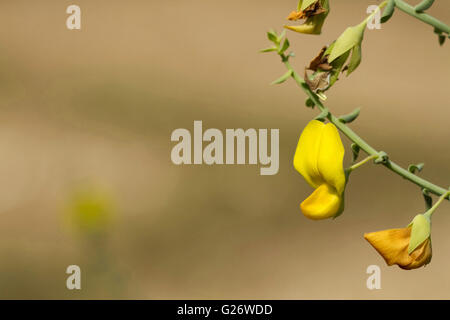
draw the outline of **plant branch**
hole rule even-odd
[[[443,188],[432,183],[414,174],[398,165],[389,159],[384,152],[378,151],[370,145],[359,136],[349,127],[331,113],[329,112],[328,108],[324,106],[318,97],[309,87],[304,80],[292,67],[287,56],[281,53],[280,56],[287,69],[291,71],[291,76],[320,110],[322,114],[327,114],[327,119],[332,123],[344,134],[370,156],[373,156],[379,159],[378,163],[382,164],[387,168],[395,173],[417,185],[423,189],[426,189],[430,192],[438,196],[443,196],[448,200],[450,200],[448,189]]]
[[[450,35],[450,26],[449,26],[437,19],[423,12],[416,12],[415,8],[402,0],[394,0],[395,2],[395,6],[400,10],[432,26],[436,29],[440,30]]]

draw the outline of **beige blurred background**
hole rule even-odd
[[[383,168],[368,164],[352,176],[346,192],[346,212],[335,221],[310,221],[301,214],[298,205],[312,190],[290,164],[300,132],[317,111],[304,108],[305,95],[292,82],[276,87],[268,84],[286,71],[275,54],[258,54],[258,50],[268,46],[265,31],[282,26],[288,13],[296,7],[296,0],[220,1],[207,0],[175,1],[62,0],[58,1],[2,0],[0,6],[0,298],[29,298],[224,299],[418,299],[450,298],[450,204],[445,202],[433,218],[433,260],[429,266],[411,272],[388,266],[363,238],[364,232],[404,226],[425,207],[419,189]],[[361,117],[351,126],[364,138],[402,165],[426,162],[421,175],[444,187],[450,184],[449,116],[450,41],[440,48],[432,28],[398,11],[381,30],[366,31],[361,67],[348,78],[343,77],[328,94],[327,104],[337,116],[361,106]],[[258,166],[176,166],[170,161],[171,132],[178,127],[192,129],[194,120],[202,120],[204,128],[280,128],[280,172],[274,176],[260,176]],[[323,45],[335,39],[347,26],[359,23],[365,16],[366,8],[377,1],[331,0],[332,11],[320,37],[288,33],[296,57],[291,63],[301,71]],[[92,239],[65,219],[74,193],[93,187],[108,195],[112,221],[100,239]],[[66,30],[66,7],[74,3],[82,8],[82,31]],[[66,290],[66,266],[78,264],[82,271],[82,291]],[[381,266],[381,290],[366,289],[366,267],[372,264]],[[450,24],[450,1],[438,0],[429,12]]]

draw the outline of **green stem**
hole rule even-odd
[[[437,29],[442,31],[448,34],[450,34],[450,27],[444,23],[437,19],[423,12],[416,12],[414,7],[406,3],[402,0],[395,0],[395,6],[400,10],[426,23],[432,26]]]
[[[441,196],[438,200],[425,214],[426,215],[429,217],[430,217],[443,201],[444,199],[450,195],[450,191],[449,189],[446,193]]]
[[[372,18],[373,20],[374,15],[386,6],[388,2],[388,0],[384,0],[380,5],[378,5],[377,9],[372,12],[361,24],[367,24]]]
[[[352,165],[352,166],[347,169],[350,173],[351,172],[356,169],[363,165],[371,160],[378,158],[378,155],[370,155],[361,161],[357,163]]]
[[[371,146],[360,137],[350,128],[336,117],[330,113],[327,107],[325,107],[317,96],[309,87],[301,76],[296,72],[288,61],[288,57],[283,54],[280,54],[283,62],[288,70],[291,70],[291,76],[303,90],[319,109],[323,113],[328,114],[327,118],[332,123],[345,135],[353,142],[357,145],[370,156],[373,156],[377,158],[382,157],[383,153],[377,150]],[[446,200],[450,200],[448,190],[432,183],[414,174],[398,165],[389,159],[379,162],[385,166],[385,167],[397,174],[417,185],[428,190],[432,193],[439,196],[445,195]]]

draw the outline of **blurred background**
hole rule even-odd
[[[336,221],[310,221],[301,214],[298,204],[313,191],[291,165],[300,130],[318,113],[304,106],[305,94],[291,82],[276,87],[268,84],[286,71],[275,54],[259,54],[257,50],[267,47],[266,31],[272,27],[280,31],[287,15],[296,8],[297,0],[163,1],[73,0],[48,1],[1,0],[0,11],[0,298],[49,299],[119,298],[132,299],[418,299],[450,298],[450,205],[445,202],[433,218],[433,261],[427,267],[407,272],[387,265],[363,237],[363,233],[404,226],[425,209],[420,189],[381,167],[367,164],[352,175],[346,191],[346,211]],[[338,116],[361,106],[361,116],[350,126],[377,149],[382,149],[403,166],[420,162],[427,164],[420,175],[446,188],[450,183],[449,114],[450,42],[440,47],[432,28],[398,11],[381,30],[365,30],[362,65],[348,78],[342,78],[328,93],[327,105]],[[172,130],[179,128],[193,129],[193,120],[203,120],[203,128],[280,128],[280,170],[276,176],[260,176],[258,166],[175,166],[170,159]],[[321,36],[287,33],[296,56],[291,63],[301,72],[322,46],[337,38],[347,26],[359,23],[366,15],[366,8],[377,1],[331,0],[331,10]],[[66,28],[66,8],[75,3],[82,9],[82,30],[73,32]],[[66,289],[66,267],[73,264],[81,266],[82,290]],[[366,268],[373,264],[381,266],[381,290],[366,289]],[[450,1],[438,0],[428,12],[450,24]]]

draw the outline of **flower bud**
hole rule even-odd
[[[389,266],[396,264],[401,268],[408,270],[418,268],[427,264],[431,261],[432,256],[431,237],[431,225],[429,217],[419,213],[406,228],[392,229],[364,234],[365,239],[372,245],[385,260]]]
[[[297,11],[291,12],[287,18],[287,19],[291,21],[295,21],[305,19],[304,23],[294,26],[285,26],[285,28],[296,32],[307,34],[320,34],[322,27],[329,12],[329,0],[300,0]]]

